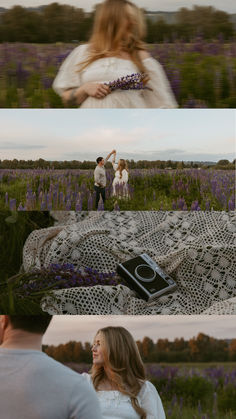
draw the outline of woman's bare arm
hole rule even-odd
[[[89,96],[94,97],[98,99],[101,99],[108,95],[111,92],[109,87],[105,85],[100,83],[96,83],[88,82],[77,88],[75,88],[69,89],[64,92],[62,96],[63,101],[66,105],[70,104],[71,105],[78,105],[84,102]]]
[[[112,163],[115,163],[116,157],[116,150],[114,150],[113,154]]]

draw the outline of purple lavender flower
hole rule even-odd
[[[120,211],[120,208],[117,201],[116,201],[114,205],[114,210],[116,211]]]
[[[148,76],[144,73],[135,73],[130,75],[129,75],[119,78],[116,80],[107,83],[103,83],[108,86],[109,86],[110,90],[113,91],[118,89],[125,90],[138,90],[147,89],[151,89],[145,85],[145,80]]]
[[[76,211],[82,211],[82,201],[81,197],[76,201],[75,210]]]
[[[100,199],[98,206],[98,211],[104,211],[104,204],[103,200]]]
[[[12,211],[16,211],[16,199],[10,199],[9,206],[10,210]]]
[[[19,211],[26,211],[26,208],[22,205],[21,201],[17,209]]]
[[[93,208],[93,197],[91,193],[89,194],[88,203],[88,211],[91,211]]]
[[[116,276],[116,272],[105,272],[107,273],[99,272],[89,267],[85,267],[82,271],[75,268],[73,264],[65,263],[67,264],[51,264],[48,268],[34,269],[27,273],[20,276],[15,292],[18,296],[33,295],[33,293],[44,292],[54,289],[73,288],[73,287],[103,285],[117,285],[123,282]]]

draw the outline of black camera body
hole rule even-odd
[[[128,286],[136,291],[138,295],[142,298],[147,301],[151,301],[164,294],[174,291],[177,287],[175,281],[159,267],[157,263],[150,257],[144,253],[143,254],[119,264],[118,263],[117,269],[117,273],[126,281]]]

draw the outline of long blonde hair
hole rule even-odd
[[[92,380],[95,390],[99,390],[99,384],[106,379],[111,383],[122,393],[129,396],[134,410],[139,414],[141,419],[146,419],[146,411],[138,404],[137,396],[146,378],[145,373],[144,366],[139,353],[136,343],[130,333],[124,327],[117,327],[109,326],[98,330],[97,334],[100,333],[102,338],[101,340],[101,344],[104,360],[104,365],[93,364],[91,372]]]
[[[146,73],[147,71],[139,55],[139,51],[146,50],[145,43],[141,40],[145,37],[146,31],[146,27],[143,15],[140,9],[134,4],[128,0],[105,0],[103,3],[98,5],[95,18],[92,35],[89,41],[90,46],[87,59],[81,64],[79,71],[83,70],[86,67],[93,62],[101,58],[107,57],[116,56],[122,51],[127,52],[134,63],[137,66],[141,73]],[[133,9],[131,14],[128,10],[128,7]],[[127,30],[127,23],[129,20],[129,30]]]
[[[118,165],[117,169],[120,173],[120,180],[122,177],[122,171],[125,169],[128,173],[128,166],[127,162],[123,159],[120,159],[118,163]]]

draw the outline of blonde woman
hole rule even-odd
[[[175,108],[177,104],[162,66],[149,54],[142,40],[145,35],[145,25],[143,16],[140,9],[134,4],[127,0],[105,0],[102,4],[98,5],[96,13],[92,35],[88,43],[75,48],[63,63],[53,84],[53,88],[62,98],[67,107],[73,103],[83,108]],[[144,84],[149,89],[127,90],[117,89],[113,91],[105,84],[136,73],[144,74]]]
[[[116,158],[116,151],[114,151],[113,154],[112,165],[115,172],[115,176],[112,185],[113,188],[112,195],[115,196],[122,198],[128,198],[128,178],[129,176],[128,171],[128,167],[127,162],[123,159],[119,159],[118,163],[115,162]]]
[[[92,346],[93,362],[91,375],[84,373],[83,375],[93,386],[97,393],[101,408],[103,419],[165,419],[165,415],[160,397],[152,383],[146,380],[144,366],[142,361],[136,344],[130,333],[124,327],[106,327],[99,330],[96,335]]]

